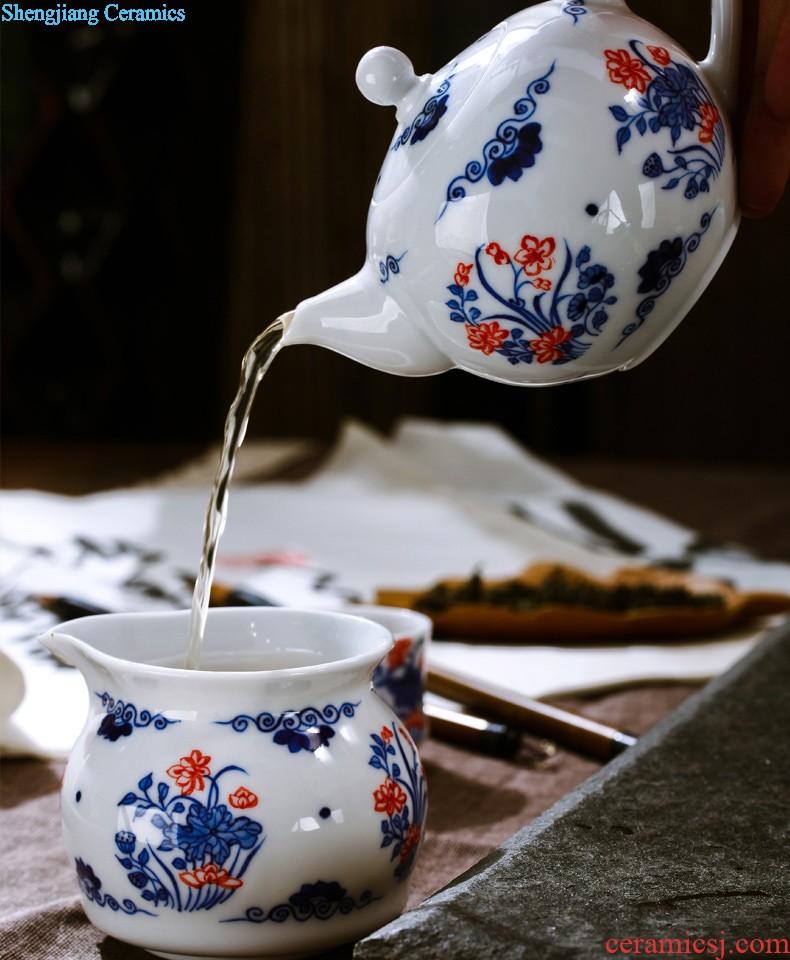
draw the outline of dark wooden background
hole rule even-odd
[[[185,24],[147,24],[119,29],[5,24],[2,32],[3,270],[2,429],[6,437],[88,440],[217,440],[236,384],[241,356],[254,335],[277,315],[358,270],[363,260],[365,217],[372,187],[394,129],[393,111],[369,104],[355,89],[354,67],[365,50],[381,43],[403,48],[419,73],[435,71],[472,40],[519,7],[518,3],[406,0],[387,5],[358,0],[253,0],[229,4],[188,3]],[[541,454],[603,455],[767,464],[790,464],[790,313],[787,270],[788,198],[767,221],[745,222],[721,272],[682,325],[653,357],[631,372],[584,383],[539,390],[504,386],[457,372],[424,379],[387,377],[317,347],[292,347],[280,353],[261,389],[251,432],[331,438],[349,415],[385,431],[403,414],[496,421]],[[633,0],[631,7],[671,33],[697,57],[705,56],[709,25],[704,6],[675,0]]]

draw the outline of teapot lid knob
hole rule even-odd
[[[415,74],[412,63],[406,55],[397,49],[386,46],[379,46],[367,52],[360,61],[356,71],[356,83],[362,94],[371,102],[381,105],[399,105],[407,98],[414,87],[420,80]]]

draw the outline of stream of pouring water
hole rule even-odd
[[[242,362],[239,389],[227,415],[222,451],[204,522],[202,555],[193,595],[185,669],[198,669],[200,665],[203,638],[216,561],[218,543],[226,523],[229,489],[238,450],[243,441],[257,387],[280,348],[286,331],[293,316],[293,311],[281,316],[267,327],[253,342],[245,354]]]

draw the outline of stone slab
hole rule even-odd
[[[631,748],[437,895],[356,945],[354,960],[418,960],[444,958],[455,960],[563,960],[656,954],[736,956],[751,939],[790,938],[790,624],[773,631],[757,648],[727,673],[707,685]],[[786,943],[758,945],[751,955],[789,952]]]

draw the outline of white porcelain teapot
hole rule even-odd
[[[576,380],[634,366],[652,352],[672,331],[701,294],[724,259],[738,226],[732,133],[726,115],[734,104],[740,29],[739,0],[713,0],[711,45],[707,59],[698,64],[665,34],[632,13],[623,0],[547,0],[499,24],[434,75],[416,76],[405,54],[379,46],[364,56],[357,70],[358,87],[373,102],[395,105],[398,127],[377,181],[368,216],[366,261],[358,274],[296,307],[282,343],[318,343],[382,371],[415,376],[438,373],[455,367],[507,383],[538,385]]]

